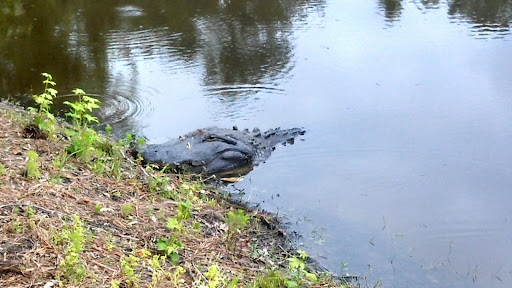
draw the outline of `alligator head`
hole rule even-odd
[[[257,129],[239,131],[235,126],[232,130],[214,127],[199,129],[171,141],[161,144],[153,144],[145,145],[135,151],[142,156],[144,162],[156,164],[160,166],[168,165],[173,170],[185,170],[194,173],[223,177],[243,175],[252,170],[254,166],[267,159],[277,144],[293,143],[295,136],[305,134],[305,130],[297,128],[283,130],[278,128],[269,130],[263,133]]]

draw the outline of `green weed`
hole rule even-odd
[[[180,266],[176,266],[174,269],[174,272],[167,272],[166,275],[168,277],[171,279],[174,286],[175,287],[182,287],[185,282],[185,280],[180,277],[185,271],[185,269],[184,268]]]
[[[233,252],[235,251],[236,247],[236,240],[234,236],[242,232],[246,227],[248,223],[249,218],[242,209],[238,209],[234,211],[236,212],[230,211],[226,212],[226,216],[225,220],[228,225],[228,229],[227,236],[226,240],[228,248],[230,247]]]
[[[109,137],[111,136],[111,132],[112,128],[109,124],[106,124],[105,129],[105,134],[108,138]]]
[[[192,208],[192,203],[188,200],[185,202],[186,201],[182,201],[178,203],[177,212],[177,218],[180,222],[184,220],[189,219],[191,215],[190,212],[190,211]]]
[[[37,113],[32,121],[40,127],[43,130],[49,133],[50,136],[52,136],[55,129],[56,121],[54,116],[51,112],[51,106],[53,103],[53,99],[57,96],[58,91],[52,87],[57,84],[52,80],[52,75],[48,73],[42,73],[41,75],[46,78],[43,82],[44,86],[44,93],[37,95],[33,95],[34,100],[38,106],[38,109],[31,107],[27,108],[28,110]]]
[[[219,269],[217,265],[210,265],[208,268],[207,272],[203,273],[207,280],[207,287],[210,288],[214,288],[219,287],[224,284],[225,284],[225,280]]]
[[[65,101],[64,104],[68,105],[72,110],[64,115],[71,117],[72,120],[75,127],[86,127],[92,122],[98,123],[98,119],[90,114],[89,113],[93,111],[93,109],[99,108],[99,100],[98,100],[86,95],[86,93],[81,89],[77,88],[72,91],[78,97],[78,101],[73,102]]]
[[[164,262],[166,258],[165,256],[156,255],[152,255],[154,256],[147,260],[147,265],[151,268],[152,274],[152,280],[151,287],[156,287],[159,281],[163,274],[163,272],[161,268],[161,262]]]
[[[94,213],[96,213],[96,214],[100,212],[102,207],[100,203],[96,203],[94,209]]]
[[[23,233],[24,231],[24,227],[20,220],[16,218],[12,218],[14,219],[11,219],[11,229],[16,233]]]
[[[79,216],[73,214],[73,221],[71,225],[63,228],[61,232],[54,236],[54,243],[61,244],[65,246],[64,250],[65,256],[60,262],[58,266],[60,276],[71,282],[78,283],[86,274],[85,265],[80,257],[80,254],[83,250],[83,246],[86,238],[85,231],[83,224]]]
[[[271,269],[270,268],[265,274],[257,276],[255,280],[247,287],[250,288],[284,288],[289,287],[286,285],[287,277],[283,273],[277,270]]]
[[[137,267],[140,260],[139,258],[133,255],[129,255],[122,258],[120,260],[121,269],[123,274],[127,279],[126,278],[126,283],[131,287],[138,287],[138,281],[139,277],[135,272],[136,267]]]
[[[39,179],[41,175],[39,168],[40,163],[39,162],[39,157],[37,153],[33,150],[29,150],[27,153],[28,161],[27,159],[26,170],[26,176],[30,179]]]
[[[26,216],[30,217],[36,214],[36,212],[33,207],[32,205],[27,205],[25,209],[25,212]]]
[[[161,171],[154,171],[155,166],[148,166],[147,170],[150,175],[148,179],[148,186],[150,191],[158,194],[163,197],[167,199],[173,199],[177,198],[177,192],[172,190],[171,189],[169,184],[170,178],[164,174],[164,173],[167,168],[168,167],[164,167]]]
[[[172,231],[170,238],[159,238],[156,243],[157,250],[159,251],[169,258],[171,262],[176,263],[178,262],[179,249],[183,247],[183,242],[178,239],[181,233],[184,229],[180,223],[177,218],[172,217],[167,219],[167,223],[166,227]]]
[[[99,108],[99,100],[98,100],[86,95],[82,89],[77,88],[72,91],[78,97],[78,101],[72,102],[67,101],[63,102],[71,108],[70,112],[64,114],[72,119],[73,129],[66,129],[65,132],[70,138],[70,144],[65,150],[71,155],[75,155],[87,163],[91,161],[95,157],[100,158],[102,151],[98,148],[102,142],[102,138],[92,129],[87,126],[93,122],[97,123],[98,119],[90,114],[94,109]]]
[[[288,279],[286,282],[287,287],[297,287],[304,281],[303,277],[305,277],[309,280],[315,282],[319,281],[316,275],[307,271],[304,261],[307,259],[307,253],[302,250],[297,250],[299,257],[294,257],[288,258],[289,264],[288,266],[290,275],[291,275],[291,279]]]
[[[132,204],[128,203],[125,203],[121,205],[121,213],[123,217],[128,218],[131,214],[133,210],[133,208]]]

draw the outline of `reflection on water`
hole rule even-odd
[[[224,2],[179,0],[172,3],[149,1],[110,2],[98,1],[38,1],[12,0],[2,3],[0,26],[4,34],[0,43],[2,97],[14,97],[26,105],[31,101],[25,94],[36,93],[40,80],[38,73],[42,71],[50,72],[62,87],[61,92],[69,92],[72,87],[67,85],[76,85],[94,93],[127,99],[133,98],[148,98],[139,91],[112,90],[115,82],[126,81],[124,85],[144,90],[137,82],[142,72],[140,63],[164,66],[156,69],[180,73],[192,67],[203,69],[202,76],[203,86],[227,87],[226,91],[247,85],[266,87],[272,86],[292,69],[292,26],[305,20],[311,11],[310,7],[321,6],[321,2],[303,1],[275,1],[271,3],[263,3],[259,1],[232,1]],[[247,97],[238,97],[236,102],[244,102]],[[243,88],[238,90],[242,94],[248,90]],[[121,72],[123,79],[116,79]],[[141,113],[127,113],[133,116]],[[30,86],[35,90],[26,90]],[[112,114],[106,110],[105,115]],[[138,119],[128,119],[134,122]]]
[[[415,0],[411,2],[400,0],[379,0],[379,6],[388,24],[391,25],[400,18],[404,4],[414,3],[418,9],[426,11],[433,9],[438,9],[444,5],[448,5],[448,14],[455,24],[463,22],[469,22],[472,33],[479,38],[483,39],[490,38],[502,38],[510,33],[510,23],[512,19],[512,2],[508,0],[487,0],[483,1],[477,0],[450,0],[446,3],[438,0]]]
[[[391,24],[396,20],[398,20],[401,14],[402,8],[402,0],[379,0],[379,4],[380,8],[384,13],[384,16],[386,20],[389,24]]]
[[[339,271],[341,262],[348,262],[347,272],[367,275],[370,283],[381,280],[386,287],[480,287],[512,285],[512,216],[510,208],[512,125],[511,35],[512,5],[510,1],[371,0],[367,1],[302,0],[260,1],[255,0],[223,1],[188,0],[154,1],[0,0],[0,96],[14,98],[26,105],[31,103],[30,94],[41,93],[41,71],[53,74],[61,94],[55,102],[59,110],[72,88],[80,87],[100,98],[103,106],[98,116],[102,123],[109,123],[120,133],[138,131],[154,142],[164,141],[195,129],[211,125],[267,128],[304,126],[308,131],[304,139],[291,147],[278,149],[266,163],[259,166],[235,186],[246,193],[244,197],[286,217],[291,228],[303,236],[296,240],[322,263],[335,272]]]

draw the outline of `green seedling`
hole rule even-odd
[[[27,205],[25,210],[25,214],[29,217],[30,217],[36,214],[36,212],[33,207],[32,205]]]
[[[11,225],[12,231],[14,231],[16,233],[22,233],[24,232],[24,228],[22,224],[19,219],[15,218],[11,219]]]
[[[234,252],[236,248],[236,242],[234,236],[242,232],[246,227],[248,223],[249,218],[242,209],[238,209],[234,211],[236,212],[231,211],[227,211],[225,220],[228,225],[228,228],[226,241],[228,248],[231,247],[231,250]]]
[[[121,205],[121,212],[122,216],[126,218],[130,216],[133,210],[133,208],[132,204],[128,203],[125,203]]]
[[[270,269],[272,270],[267,271],[265,274],[257,276],[255,280],[247,287],[251,288],[283,288],[287,287],[286,282],[288,279],[283,273],[278,270]]]
[[[26,166],[26,176],[30,179],[39,179],[41,175],[39,169],[39,157],[37,153],[33,150],[29,150],[27,153],[28,158]]]
[[[51,106],[53,103],[53,99],[57,96],[58,91],[52,87],[57,84],[52,80],[52,75],[48,73],[42,73],[41,75],[46,79],[43,81],[44,87],[44,93],[37,95],[33,95],[33,98],[38,106],[38,109],[31,107],[27,110],[37,113],[32,121],[40,127],[43,130],[47,132],[51,135],[53,135],[56,123],[55,117],[51,112]]]
[[[207,287],[210,288],[214,288],[221,287],[221,285],[225,284],[225,281],[223,276],[219,270],[218,266],[216,265],[210,265],[207,272],[203,273],[207,280]]]
[[[122,258],[120,260],[121,269],[123,274],[126,278],[126,283],[131,287],[138,287],[138,281],[139,277],[136,273],[135,270],[139,263],[140,259],[137,257],[133,255],[129,255]]]
[[[166,258],[165,256],[156,255],[152,255],[154,256],[147,260],[147,265],[151,268],[152,274],[152,280],[151,287],[157,287],[159,281],[163,274],[163,272],[161,266],[161,262],[164,262]]]
[[[172,282],[174,287],[182,287],[185,282],[185,280],[180,277],[185,271],[185,269],[184,268],[180,266],[176,266],[174,270],[174,272],[167,272],[166,275],[167,276],[171,279]]]
[[[102,207],[100,203],[96,203],[94,209],[94,211],[96,214],[100,212]]]
[[[73,123],[75,127],[84,127],[88,126],[92,122],[98,123],[98,119],[90,114],[89,113],[93,111],[93,109],[99,108],[98,104],[100,101],[91,97],[86,95],[86,93],[81,89],[77,88],[72,91],[78,97],[78,101],[74,102],[64,101],[64,104],[68,105],[71,109],[71,111],[65,114],[67,116],[71,118]]]
[[[165,256],[169,258],[172,263],[177,263],[179,257],[178,255],[179,249],[183,247],[183,243],[175,237],[171,237],[170,239],[168,238],[159,238],[156,243],[157,250],[164,254]]]
[[[108,137],[109,135],[110,137],[112,128],[109,124],[106,124],[105,129],[105,133]]]
[[[73,220],[72,224],[65,227],[54,238],[54,243],[65,246],[64,250],[65,256],[60,262],[58,266],[59,270],[59,275],[69,281],[77,284],[86,274],[85,264],[84,263],[80,256],[86,239],[85,232],[82,222],[79,216],[73,214]]]
[[[178,203],[177,212],[177,218],[180,222],[184,220],[189,219],[191,215],[190,212],[190,211],[192,208],[192,204],[188,199],[185,203],[185,201],[180,201],[182,202]]]
[[[306,277],[310,281],[317,282],[318,280],[316,275],[307,271],[304,261],[307,259],[307,253],[302,250],[297,250],[300,256],[288,258],[289,263],[288,268],[289,268],[289,272],[292,277],[286,281],[287,287],[299,287],[303,281],[303,277]]]

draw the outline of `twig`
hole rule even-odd
[[[121,233],[117,233],[113,234],[113,235],[123,238],[135,241],[137,242],[141,240],[140,239],[126,235],[120,234]]]
[[[124,152],[120,149],[120,151],[123,157],[129,162],[134,165],[139,165],[133,161],[128,157],[126,156]],[[144,174],[148,177],[150,176],[144,168],[140,165],[139,164],[140,168]]]
[[[63,215],[67,215],[66,213],[49,209],[36,205],[28,203],[10,203],[8,204],[0,205],[0,209],[2,209],[15,206],[17,207],[24,206],[30,206],[37,209],[47,213],[54,214]]]
[[[111,268],[106,265],[100,263],[94,260],[90,260],[92,264],[93,263],[95,265],[99,266],[110,271],[114,273],[118,272],[117,271]]]

